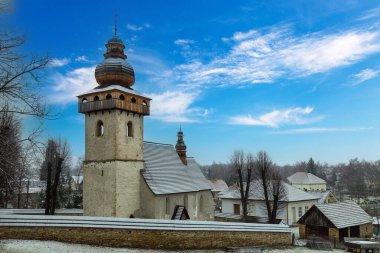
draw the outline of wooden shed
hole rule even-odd
[[[355,237],[366,238],[372,236],[372,218],[359,206],[353,202],[342,202],[340,203],[335,203],[314,205],[301,217],[297,223],[299,224],[300,238],[306,238],[312,236],[320,237],[332,240],[337,239],[335,240],[343,241],[345,237]]]

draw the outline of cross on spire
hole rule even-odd
[[[117,36],[117,13],[115,10],[114,24],[114,35]]]

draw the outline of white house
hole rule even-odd
[[[326,191],[326,181],[310,173],[304,172],[297,172],[287,178],[288,182],[295,187],[302,190],[307,191]]]
[[[284,182],[283,183],[286,193],[285,197],[280,200],[281,208],[278,213],[277,218],[290,225],[295,224],[302,215],[305,214],[308,209],[315,204],[318,204],[319,196],[314,196],[304,191],[298,189]],[[261,185],[259,181],[255,181],[251,183],[248,207],[248,216],[267,217],[264,194],[261,189]],[[222,202],[222,213],[233,214],[238,215],[242,214],[242,208],[239,189],[234,185],[227,190],[219,194]]]

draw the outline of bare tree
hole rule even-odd
[[[62,181],[62,175],[70,169],[71,155],[70,149],[67,142],[60,139],[56,140],[50,139],[48,142],[45,154],[45,159],[42,165],[41,172],[41,177],[46,179],[45,207],[45,214],[49,214],[54,215],[57,204],[58,197],[57,194],[58,189]],[[46,172],[46,176],[42,175]]]
[[[257,155],[256,162],[256,179],[260,182],[262,189],[264,197],[269,223],[275,223],[278,213],[283,207],[283,202],[286,197],[286,190],[279,172],[274,168],[271,159],[265,151],[259,151]]]
[[[248,204],[250,191],[250,187],[252,178],[252,174],[254,167],[254,159],[253,155],[249,153],[246,156],[243,151],[237,150],[232,154],[230,161],[231,165],[236,171],[238,175],[238,185],[240,193],[242,206],[243,216],[243,220],[246,222],[248,218]]]

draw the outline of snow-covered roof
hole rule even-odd
[[[340,203],[320,204],[314,206],[321,211],[325,215],[327,219],[331,221],[337,229],[348,227],[355,226],[363,224],[373,223],[373,218],[368,215],[360,206],[353,202],[338,202]]]
[[[284,182],[282,183],[286,192],[286,196],[280,200],[282,201],[289,202],[293,202],[309,200],[317,200],[319,197],[310,194]],[[251,182],[249,198],[251,200],[265,200],[264,195],[262,188],[261,181],[257,180]],[[219,193],[220,199],[240,199],[240,194],[239,189],[235,186],[231,186],[225,191]]]
[[[111,85],[101,88],[96,87],[96,88],[90,90],[79,95],[78,96],[78,97],[86,95],[89,95],[95,93],[107,91],[118,90],[131,94],[135,95],[139,95],[137,91],[133,89],[129,88],[119,85]]]
[[[212,189],[201,170],[200,167],[197,163],[194,158],[187,158],[187,165],[183,164],[173,146],[169,144],[165,144],[148,142],[144,142],[144,155],[145,167],[143,172],[143,176],[150,189],[151,189],[155,195],[166,194],[188,192],[193,192]]]
[[[319,198],[318,202],[319,204],[323,204],[326,200],[330,194],[334,196],[335,199],[335,197],[330,190],[326,190],[328,191],[308,191],[308,193]]]
[[[287,225],[281,224],[266,224],[250,223],[228,222],[197,221],[187,220],[171,220],[127,218],[101,217],[77,216],[64,216],[26,215],[0,215],[0,227],[69,227],[92,228],[132,229],[141,230],[193,231],[236,231],[259,232],[280,232],[291,233],[290,229]]]
[[[326,181],[310,173],[304,172],[297,172],[287,178],[288,181],[293,184],[326,184]]]
[[[209,183],[212,187],[212,191],[220,192],[225,190],[228,189],[228,186],[224,180],[219,179],[217,180],[208,180]]]

